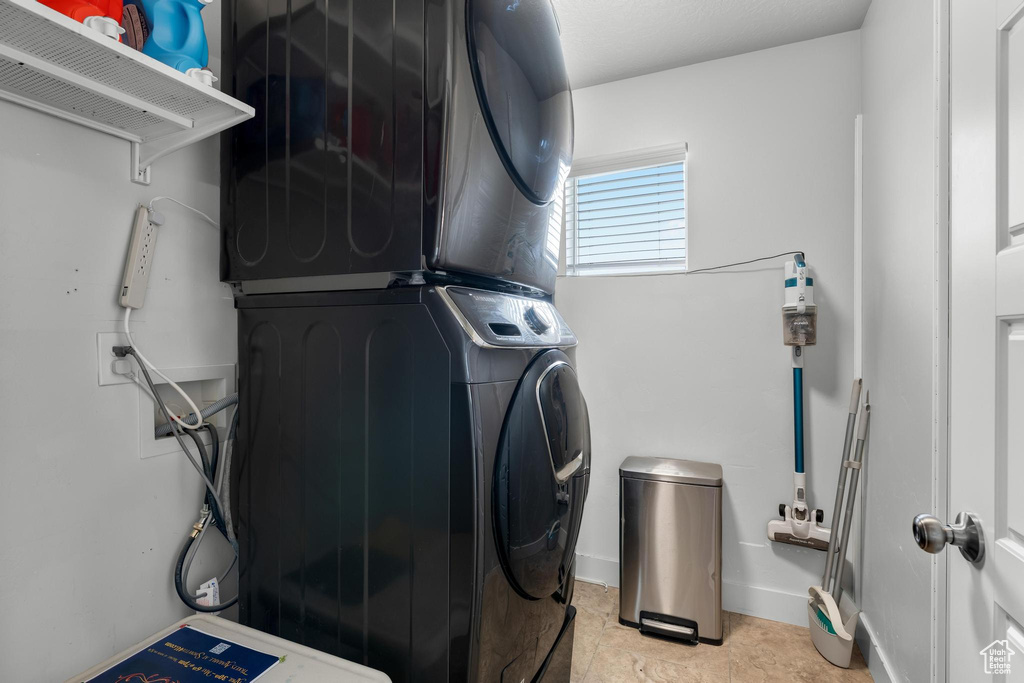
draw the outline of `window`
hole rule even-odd
[[[633,274],[685,270],[687,253],[686,150],[682,147],[653,150],[611,160],[580,161],[573,169],[573,175],[567,180],[565,196],[566,275],[594,275]]]

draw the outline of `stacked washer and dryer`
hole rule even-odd
[[[559,256],[562,190],[572,159],[573,114],[556,17],[549,0],[237,0],[224,6],[225,88],[257,109],[256,118],[222,137],[222,279],[233,286],[238,314],[240,409],[232,502],[240,547],[240,622],[383,671],[395,681],[569,681],[573,634],[574,552],[590,475],[589,419],[574,368],[575,337],[551,302]]]

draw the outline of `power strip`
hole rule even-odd
[[[153,221],[149,212],[145,206],[140,205],[136,213],[123,278],[120,300],[120,306],[127,308],[138,309],[143,307],[155,251],[158,222]]]

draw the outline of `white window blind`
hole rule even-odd
[[[567,179],[565,201],[567,275],[619,274],[685,270],[687,249],[685,154],[677,161],[580,175]]]

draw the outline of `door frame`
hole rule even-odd
[[[951,44],[950,36],[951,0],[932,0],[932,98],[934,103],[932,125],[933,138],[932,155],[933,164],[932,235],[933,256],[932,309],[932,396],[930,512],[940,519],[946,520],[949,503],[950,352],[951,234],[950,209],[951,195],[950,66]],[[864,320],[863,131],[863,113],[855,125],[854,226],[854,343],[855,375],[863,375],[865,362],[873,351],[864,347],[864,331],[869,321]],[[949,632],[948,623],[948,559],[953,553],[945,552],[931,556],[930,582],[932,587],[929,612],[930,669],[927,680],[935,682],[947,681]],[[861,643],[879,656],[878,667],[871,663],[871,669],[876,673],[883,672],[889,680],[897,681],[885,651],[877,649],[876,632],[869,626]],[[912,544],[911,519],[898,519],[892,523],[906,526],[907,542],[902,552],[921,552]],[[863,499],[869,480],[860,491],[860,528],[865,529],[868,515]],[[857,587],[864,587],[862,561],[855,564]],[[857,557],[862,559],[864,538],[861,532]],[[870,461],[864,471],[870,472]]]
[[[935,262],[933,357],[935,361],[933,372],[933,467],[932,500],[935,516],[943,520],[947,518],[950,493],[948,475],[950,464],[950,362],[951,227],[950,214],[951,192],[950,66],[951,48],[951,0],[934,0],[935,138],[934,216]],[[948,604],[949,598],[948,564],[954,553],[946,552],[935,556],[932,566],[933,595],[931,609],[932,681],[947,681],[949,642]]]

